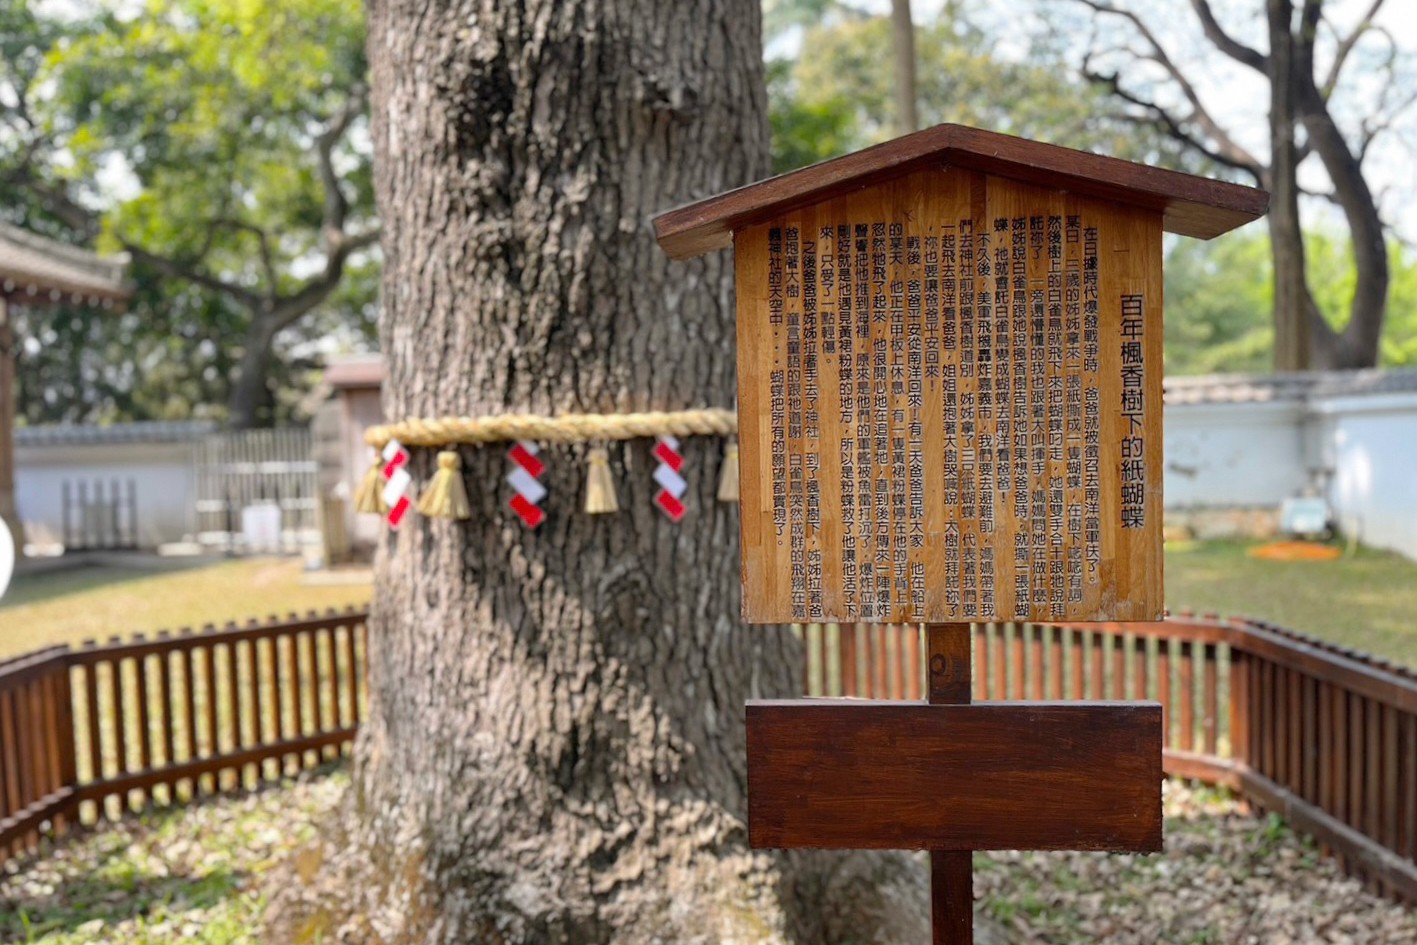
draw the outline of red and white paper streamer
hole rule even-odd
[[[535,443],[523,440],[515,442],[507,454],[514,467],[505,479],[516,493],[508,503],[528,528],[535,529],[545,520],[545,512],[538,505],[548,492],[539,479],[545,469],[545,464],[536,457],[540,450]]]
[[[411,454],[396,440],[390,440],[383,449],[382,456],[384,462],[383,475],[386,481],[381,495],[388,509],[387,520],[391,528],[397,529],[413,503],[406,493],[412,481],[406,467]]]
[[[652,476],[661,488],[654,497],[655,504],[673,521],[677,523],[683,518],[686,508],[682,498],[687,488],[687,483],[680,473],[684,463],[683,455],[679,450],[679,442],[674,436],[659,436],[652,453],[659,463]]]

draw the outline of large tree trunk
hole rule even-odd
[[[895,71],[896,135],[903,135],[919,130],[918,103],[917,62],[914,24],[910,0],[892,0],[892,28]]]
[[[275,331],[274,327],[258,312],[252,314],[247,331],[238,374],[228,399],[228,425],[235,430],[251,429],[263,425],[262,411],[270,411],[272,397],[268,382]]]
[[[1279,371],[1305,370],[1311,366],[1312,332],[1325,330],[1325,323],[1313,319],[1314,306],[1307,283],[1303,234],[1299,215],[1296,135],[1295,68],[1291,22],[1293,13],[1291,0],[1266,0],[1269,32],[1270,138],[1271,158],[1266,185],[1271,193],[1269,224],[1272,251],[1274,298],[1274,368]]]
[[[1307,134],[1334,186],[1334,196],[1348,223],[1355,268],[1355,289],[1348,321],[1340,333],[1332,330],[1316,311],[1323,328],[1315,334],[1314,366],[1337,369],[1374,367],[1378,362],[1390,280],[1385,231],[1374,196],[1363,174],[1361,149],[1355,153],[1335,123],[1328,104],[1315,79],[1314,45],[1321,3],[1305,4],[1295,47],[1297,69],[1294,95]]]
[[[368,872],[347,884],[368,939],[386,942],[626,942],[921,941],[925,935],[923,867],[905,856],[769,856],[746,845],[743,699],[796,693],[802,654],[788,631],[740,625],[736,506],[714,501],[722,444],[710,438],[686,439],[689,514],[676,526],[652,506],[650,443],[611,447],[622,512],[593,518],[580,513],[587,447],[546,447],[547,522],[531,533],[506,508],[504,447],[463,449],[474,516],[466,523],[414,518],[380,550],[370,637],[370,717],[358,741],[353,838]],[[734,371],[732,287],[727,254],[675,265],[657,249],[647,222],[655,211],[753,180],[769,167],[757,0],[523,0],[373,0],[369,27],[377,190],[384,231],[383,347],[389,368],[384,401],[389,416],[623,411],[731,405]],[[424,450],[413,460],[416,478],[428,475],[434,457]]]

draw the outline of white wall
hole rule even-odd
[[[1312,402],[1177,404],[1165,407],[1165,506],[1169,509],[1277,508],[1284,499],[1296,495],[1315,482],[1315,471],[1328,475],[1327,496],[1340,529],[1366,544],[1395,551],[1417,560],[1417,393],[1332,397]]]
[[[1394,550],[1417,560],[1417,394],[1395,394],[1366,397],[1337,398],[1315,404],[1314,411],[1322,420],[1324,453],[1334,472],[1329,494],[1341,529],[1371,546]]]
[[[63,506],[62,494],[63,482],[104,480],[105,496],[111,480],[119,480],[125,497],[129,478],[135,481],[139,546],[147,548],[179,540],[192,532],[195,489],[192,443],[123,443],[119,444],[63,444],[16,447],[16,499],[19,515],[31,540],[42,537],[62,540]]]
[[[1171,509],[1277,506],[1285,498],[1296,494],[1310,482],[1303,443],[1303,406],[1292,403],[1259,403],[1191,404],[1166,405],[1164,412],[1164,505]]]

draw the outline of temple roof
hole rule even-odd
[[[54,304],[64,301],[109,307],[128,298],[130,289],[125,280],[128,255],[103,256],[44,237],[5,223],[0,223],[0,297],[11,299],[20,304]]]

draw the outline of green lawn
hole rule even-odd
[[[162,629],[199,628],[204,624],[334,608],[366,604],[372,591],[368,585],[342,586],[308,586],[302,583],[302,562],[290,559],[241,559],[187,563],[156,572],[148,569],[92,566],[16,578],[0,605],[0,658],[60,642],[75,644],[89,638],[103,639]]]
[[[1417,667],[1417,629],[1411,616],[1417,613],[1417,564],[1398,555],[1361,548],[1336,560],[1285,562],[1252,558],[1246,552],[1254,543],[1212,541],[1167,544],[1165,577],[1167,605],[1173,612],[1183,608],[1259,618]]]

